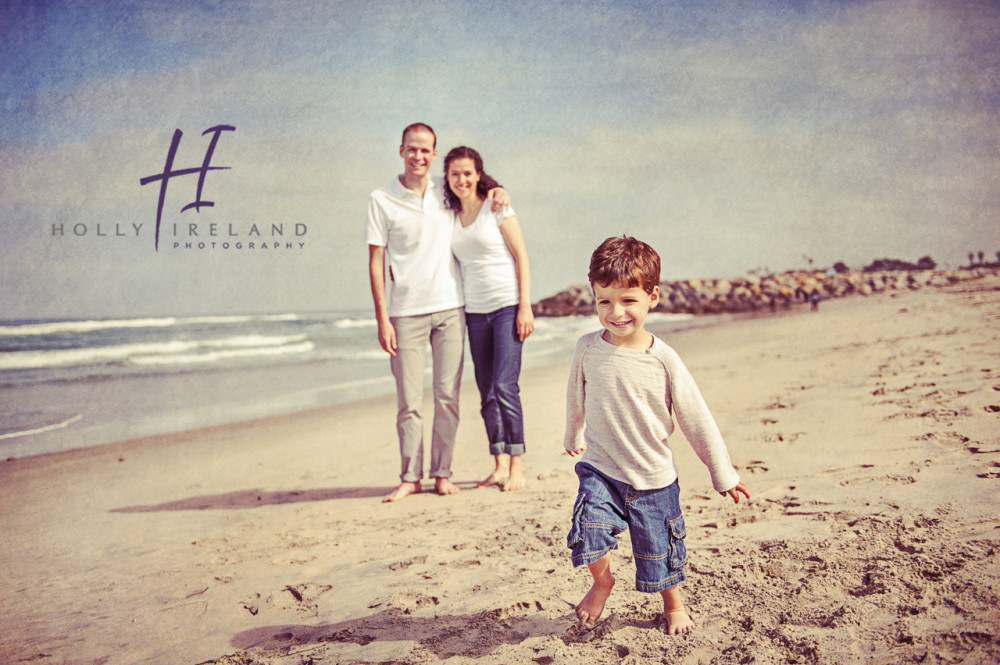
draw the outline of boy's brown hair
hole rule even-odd
[[[592,254],[588,276],[591,285],[597,284],[603,287],[622,285],[628,288],[641,288],[647,293],[652,293],[653,289],[659,285],[660,277],[660,258],[656,251],[647,244],[632,237],[608,237]]]

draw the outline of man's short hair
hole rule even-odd
[[[660,258],[656,251],[647,244],[632,237],[608,237],[592,254],[588,276],[592,286],[597,284],[603,287],[618,285],[630,288],[641,288],[647,293],[651,293],[660,283]]]
[[[419,123],[414,123],[408,126],[404,129],[402,134],[401,145],[405,145],[407,136],[410,131],[417,130],[424,130],[430,132],[434,138],[433,142],[433,146],[436,150],[436,134],[432,128],[427,124],[417,122]]]

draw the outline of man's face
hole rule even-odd
[[[421,178],[427,175],[431,164],[437,156],[437,152],[434,146],[435,141],[434,136],[431,132],[420,128],[408,131],[403,144],[400,148],[400,155],[404,161],[404,165],[407,175]]]

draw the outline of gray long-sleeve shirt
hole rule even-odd
[[[568,451],[578,450],[586,441],[586,451],[581,459],[605,474],[639,489],[654,489],[668,486],[678,477],[673,454],[667,439],[674,431],[674,417],[700,459],[708,467],[715,489],[723,493],[736,486],[740,478],[732,466],[724,440],[695,382],[675,351],[655,335],[652,347],[642,350],[621,348],[603,340],[603,329],[584,336],[578,341],[570,373],[567,395],[567,420],[564,446]]]

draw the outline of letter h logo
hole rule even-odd
[[[227,125],[217,125],[204,131],[202,135],[213,134],[201,167],[173,170],[173,162],[183,133],[180,129],[176,129],[167,155],[165,167],[162,173],[145,177],[140,179],[141,186],[160,180],[160,188],[156,224],[155,246],[158,252],[158,244],[162,214],[169,179],[173,177],[198,173],[199,177],[196,193],[196,199],[182,208],[181,213],[193,207],[198,212],[201,207],[213,207],[215,202],[202,200],[202,193],[208,170],[227,170],[231,167],[210,166],[211,159],[222,131],[235,131],[235,127]]]

